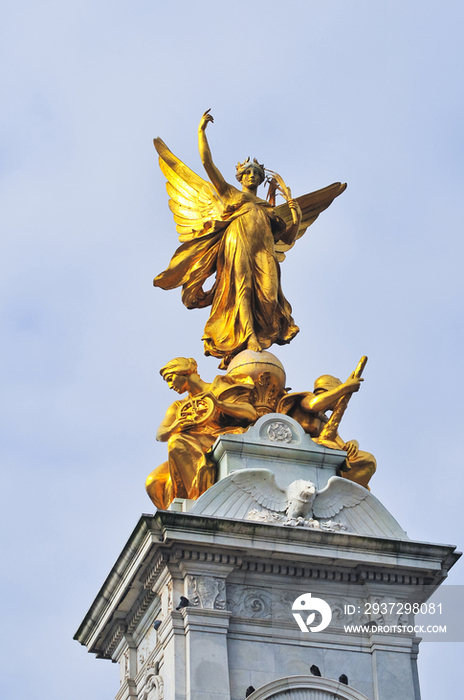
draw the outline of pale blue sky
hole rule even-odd
[[[463,545],[462,470],[463,381],[462,362],[463,239],[462,234],[463,150],[463,6],[461,2],[340,0],[192,2],[20,0],[3,7],[0,17],[1,82],[0,151],[2,253],[1,257],[2,475],[3,558],[1,596],[4,606],[2,698],[52,700],[114,697],[119,685],[117,667],[89,656],[71,638],[141,513],[154,510],[144,491],[145,476],[165,458],[165,446],[155,443],[155,431],[172,397],[157,372],[174,355],[196,356],[205,380],[216,375],[216,361],[201,355],[205,311],[186,311],[178,293],[152,289],[152,278],[165,267],[178,242],[151,138],[161,136],[175,153],[201,174],[195,133],[202,112],[211,106],[215,121],[208,131],[214,158],[227,179],[233,180],[235,163],[249,155],[282,174],[296,196],[342,179],[349,188],[307,233],[282,266],[283,287],[302,333],[288,347],[276,350],[294,390],[310,389],[314,377],[327,372],[346,378],[363,354],[369,355],[363,388],[351,403],[340,432],[375,454],[379,465],[371,489],[414,539]],[[447,700],[459,678],[462,644],[424,644],[419,657],[423,700]],[[463,564],[457,563],[449,583],[464,584]]]

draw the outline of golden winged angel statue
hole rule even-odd
[[[211,182],[205,181],[178,159],[158,137],[154,142],[162,171],[166,178],[170,209],[173,213],[181,245],[175,253],[167,269],[155,277],[154,285],[167,290],[182,286],[182,301],[187,308],[212,307],[202,338],[206,355],[222,358],[220,368],[225,368],[236,354],[245,349],[260,351],[274,344],[288,344],[299,331],[292,317],[292,310],[281,289],[279,263],[285,259],[285,254],[304,233],[307,228],[346,188],[345,184],[335,183],[323,189],[292,199],[290,191],[278,175],[273,174],[274,194],[276,186],[288,201],[278,206],[257,197],[257,188],[266,178],[264,166],[249,159],[237,165],[236,179],[241,183],[242,191],[227,183],[213,162],[205,131],[207,125],[214,120],[208,109],[202,116],[198,129],[200,158]],[[207,292],[202,285],[215,273],[215,282]]]

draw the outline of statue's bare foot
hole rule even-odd
[[[253,334],[248,340],[247,344],[247,348],[252,351],[258,352],[262,352],[262,348],[258,341],[257,337]]]

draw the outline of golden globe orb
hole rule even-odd
[[[278,358],[268,351],[257,352],[247,349],[236,355],[229,364],[227,374],[236,377],[248,377],[252,379],[255,387],[252,394],[251,400],[259,416],[275,412],[279,398],[285,388],[286,378],[284,367]]]

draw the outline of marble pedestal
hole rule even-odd
[[[344,634],[341,616],[345,605],[354,605],[357,611],[348,621],[356,623],[369,621],[357,610],[366,601],[425,601],[440,583],[457,557],[453,547],[400,540],[297,529],[167,511],[143,515],[74,637],[100,658],[119,662],[121,684],[116,700],[132,698],[139,700],[244,700],[247,687],[252,685],[262,700],[279,692],[309,699],[342,698],[381,700],[420,700],[416,666],[419,639],[412,634]],[[325,631],[313,635],[300,633],[290,611],[296,596],[309,592],[327,601],[334,611],[333,623]],[[382,624],[397,624],[399,615],[376,617]],[[177,611],[181,595],[188,598],[190,605]],[[310,669],[313,664],[321,670],[322,678],[311,676]],[[338,687],[341,673],[348,677],[349,687]],[[153,626],[155,620],[162,622],[157,632]]]
[[[340,511],[356,514],[345,517],[346,531],[338,532],[250,521],[246,509],[234,507],[234,469],[270,469],[282,489],[294,479],[312,479],[322,489],[344,458],[345,454],[315,445],[292,418],[265,416],[246,434],[221,436],[213,449],[222,479],[194,503],[175,504],[175,509],[142,516],[74,637],[97,657],[120,663],[120,686],[116,700],[244,700],[248,686],[256,688],[248,700],[420,700],[416,663],[419,641],[414,632],[378,633],[373,626],[354,633],[346,633],[344,624],[388,626],[413,625],[413,616],[400,614],[398,604],[427,601],[459,556],[454,547],[412,541],[377,499],[364,493],[364,501]],[[333,617],[328,627],[319,633],[301,632],[291,612],[296,597],[308,593],[329,603]],[[388,603],[387,611],[366,617],[366,604]],[[322,677],[312,675],[311,666],[317,666]],[[343,674],[348,677],[348,687],[338,680]],[[189,601],[185,607],[179,607],[182,595]]]
[[[276,481],[282,488],[288,485],[292,480],[301,479],[311,480],[320,490],[327,484],[329,478],[336,475],[339,468],[344,464],[346,455],[344,451],[327,448],[314,442],[294,418],[280,414],[269,414],[260,418],[255,425],[242,434],[227,434],[220,436],[213,447],[212,454],[218,466],[218,482],[236,470],[263,468],[271,469],[276,477]]]

